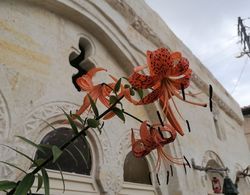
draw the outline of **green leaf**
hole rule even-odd
[[[117,93],[119,91],[121,83],[121,77],[117,82],[114,88],[114,92]]]
[[[130,90],[130,95],[133,96],[135,95],[135,93],[133,89],[131,87]]]
[[[128,81],[128,78],[126,77],[121,77],[124,79]]]
[[[38,178],[37,176],[38,180],[37,188],[36,192],[37,192],[41,189],[43,182],[43,178],[38,172]]]
[[[0,181],[0,191],[2,191],[12,189],[16,187],[16,183],[11,181],[3,180],[4,181]]]
[[[45,149],[50,149],[51,151],[52,145],[48,144],[39,144],[37,145]]]
[[[28,192],[32,186],[34,182],[35,178],[34,174],[30,173],[26,175],[21,181],[18,185],[14,194],[15,195],[27,195]]]
[[[17,169],[25,173],[26,175],[27,173],[27,172],[13,164],[7,162],[1,161],[0,162],[1,163],[8,165]]]
[[[125,88],[130,88],[130,85],[129,84],[125,84],[124,87]]]
[[[99,126],[99,121],[94,119],[87,119],[88,126],[92,128],[95,128]]]
[[[41,165],[45,160],[46,159],[40,159],[42,158],[38,159],[35,159],[33,165],[32,163],[31,167],[36,167]]]
[[[34,160],[27,155],[18,150],[13,148],[13,147],[7,145],[1,144],[0,145],[1,145],[11,149],[12,150],[20,154],[28,159],[32,162],[34,162]]]
[[[24,137],[20,136],[15,136],[17,137],[24,141],[25,142],[33,146],[34,147],[38,148],[37,149],[45,154],[46,153],[44,149],[38,145],[33,142],[29,140]]]
[[[99,126],[97,128],[98,130],[100,134],[101,134],[103,126],[104,126],[104,122]]]
[[[49,195],[50,194],[49,189],[49,178],[47,172],[43,167],[42,169],[41,169],[44,182],[45,195]]]
[[[100,116],[99,115],[99,114],[98,110],[94,101],[90,95],[88,95],[89,100],[91,105],[91,107],[96,117]]]
[[[78,132],[78,131],[77,127],[75,123],[71,117],[72,116],[68,115],[62,108],[62,110],[66,116],[72,129],[76,135]]]
[[[62,150],[55,145],[52,146],[53,159],[53,163],[55,163],[56,160],[60,157],[63,152]]]
[[[142,99],[143,97],[143,90],[141,89],[137,89],[137,92],[140,98]]]
[[[78,152],[82,158],[82,159],[86,165],[88,169],[88,164],[86,159],[83,154],[75,144],[73,146]]]
[[[75,163],[77,167],[78,165],[77,159],[76,159],[71,151],[67,149],[64,149],[64,151],[68,153],[72,158],[75,162]],[[84,136],[84,138],[85,138],[85,137]]]
[[[38,119],[43,121],[44,122],[54,130],[56,130],[56,128],[51,124],[45,120],[41,118],[38,118]]]
[[[56,164],[60,172],[63,184],[63,194],[65,191],[65,184],[64,177],[60,166],[57,162]]]
[[[118,97],[111,95],[109,99],[109,103],[110,105],[114,104],[117,100],[117,98]]]
[[[73,114],[71,115],[76,118],[80,123],[81,121],[82,126],[85,126],[85,122],[84,121],[79,115]]]
[[[124,123],[125,121],[125,117],[123,113],[123,111],[116,107],[115,106],[112,110]]]

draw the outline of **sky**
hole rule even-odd
[[[146,0],[147,4],[158,13],[175,34],[181,39],[211,72],[240,105],[241,107],[250,105],[250,57],[244,56],[240,58],[235,58],[241,54],[242,49],[237,32],[237,18],[240,17],[245,19],[243,24],[250,26],[250,4],[250,0]]]

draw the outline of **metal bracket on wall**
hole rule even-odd
[[[229,170],[226,166],[226,168],[218,168],[208,167],[210,166],[206,167],[200,166],[195,164],[195,163],[194,159],[191,159],[192,167],[193,169],[201,171],[216,173],[220,173],[221,174],[222,172],[226,172],[226,175]]]

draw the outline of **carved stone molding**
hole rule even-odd
[[[100,172],[99,176],[101,183],[102,186],[105,192],[107,192],[110,194],[117,194],[121,189],[122,188],[123,176],[121,169],[121,167],[117,165],[115,160],[113,158],[113,161],[109,163],[103,164],[100,168]]]
[[[8,134],[8,133],[10,129],[10,115],[7,103],[1,91],[0,92],[0,139],[5,139]]]
[[[45,121],[50,122],[54,122],[54,118],[56,121],[59,116],[61,121],[62,120],[66,117],[63,117],[63,113],[62,108],[65,112],[69,113],[71,111],[75,111],[79,106],[70,102],[63,101],[59,101],[57,102],[51,102],[40,105],[34,108],[29,112],[28,113],[23,120],[22,124],[22,128],[17,132],[14,132],[18,135],[19,135],[23,136],[32,141],[36,142],[39,137],[40,139],[42,135],[41,132],[42,129],[47,127],[48,126]],[[33,148],[30,148],[30,145],[25,144],[24,145],[22,140],[15,138],[14,143],[18,145],[19,149],[26,152],[26,154],[31,156],[35,153],[34,152]],[[20,158],[20,162],[25,165],[24,169],[28,169],[30,165]]]
[[[225,168],[225,165],[224,164],[218,155],[214,152],[209,150],[210,151],[206,151],[203,157],[202,162],[202,166],[206,167],[207,164],[209,160],[214,160],[221,168]]]
[[[0,148],[0,157],[1,161],[7,162],[15,164],[16,160],[16,153],[10,149],[6,147],[2,146]],[[1,163],[0,166],[0,178],[3,179],[14,179],[15,177],[15,172],[16,170],[14,168],[7,165]],[[3,144],[10,145],[9,143],[5,143]]]
[[[68,113],[71,111],[75,112],[74,111],[79,107],[77,105],[69,102],[65,102],[61,101],[62,102],[52,102],[41,105],[34,109],[33,110],[33,111],[26,116],[24,120],[24,131],[25,135],[30,135],[33,133],[37,133],[38,128],[47,120],[53,117],[63,115],[62,109],[63,110]]]
[[[101,134],[98,137],[100,141],[101,145],[101,148],[103,152],[103,162],[99,167],[99,173],[98,177],[100,181],[101,186],[104,192],[108,192],[110,194],[117,194],[120,190],[122,186],[123,178],[123,173],[119,163],[117,163],[118,160],[115,151],[111,145],[111,143],[104,127]]]
[[[149,40],[157,46],[160,47],[164,46],[167,47],[161,40],[157,35],[143,19],[137,15],[133,8],[130,7],[126,2],[127,1],[119,0],[106,0],[112,7],[120,13],[128,20],[130,24],[134,29],[148,40]]]

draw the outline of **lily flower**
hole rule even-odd
[[[157,150],[158,157],[156,165],[156,169],[157,167],[158,171],[162,160],[165,162],[166,160],[171,162],[175,164],[183,165],[184,163],[182,158],[175,158],[165,153],[164,149],[163,151],[163,146],[170,143],[174,141],[176,137],[176,132],[174,128],[170,125],[168,124],[163,125],[165,126],[154,125],[149,127],[149,130],[147,126],[147,121],[145,121],[141,124],[140,129],[140,139],[136,139],[134,133],[133,129],[131,129],[131,135],[132,151],[135,157],[140,158],[145,156],[155,149]],[[168,132],[171,136],[168,138],[163,137],[162,133],[160,132]]]
[[[106,69],[100,68],[93,68],[90,70],[84,75],[76,80],[76,82],[81,89],[81,91],[86,91],[87,93],[88,94],[84,96],[83,103],[79,110],[77,110],[75,114],[78,115],[80,115],[87,110],[90,106],[91,104],[88,95],[95,101],[98,99],[99,99],[101,103],[107,107],[110,107],[108,98],[112,90],[112,87],[109,87],[115,85],[112,83],[108,86],[102,83],[103,84],[100,84],[94,85],[92,80],[94,75],[98,72],[101,71],[106,71]]]
[[[147,51],[147,66],[140,66],[136,67],[133,74],[128,79],[131,85],[136,89],[153,89],[150,93],[134,104],[138,105],[142,105],[151,103],[157,100],[159,100],[165,114],[171,125],[180,135],[185,135],[179,123],[174,115],[172,110],[169,104],[169,100],[174,96],[183,101],[191,104],[206,107],[206,104],[192,102],[185,99],[180,95],[180,91],[186,89],[190,84],[190,80],[192,71],[189,67],[189,63],[187,59],[183,57],[180,52],[171,52],[165,48],[160,48],[154,51]],[[137,73],[148,66],[150,75],[146,75]],[[172,99],[175,107],[178,113],[179,113],[177,108],[173,99]]]

